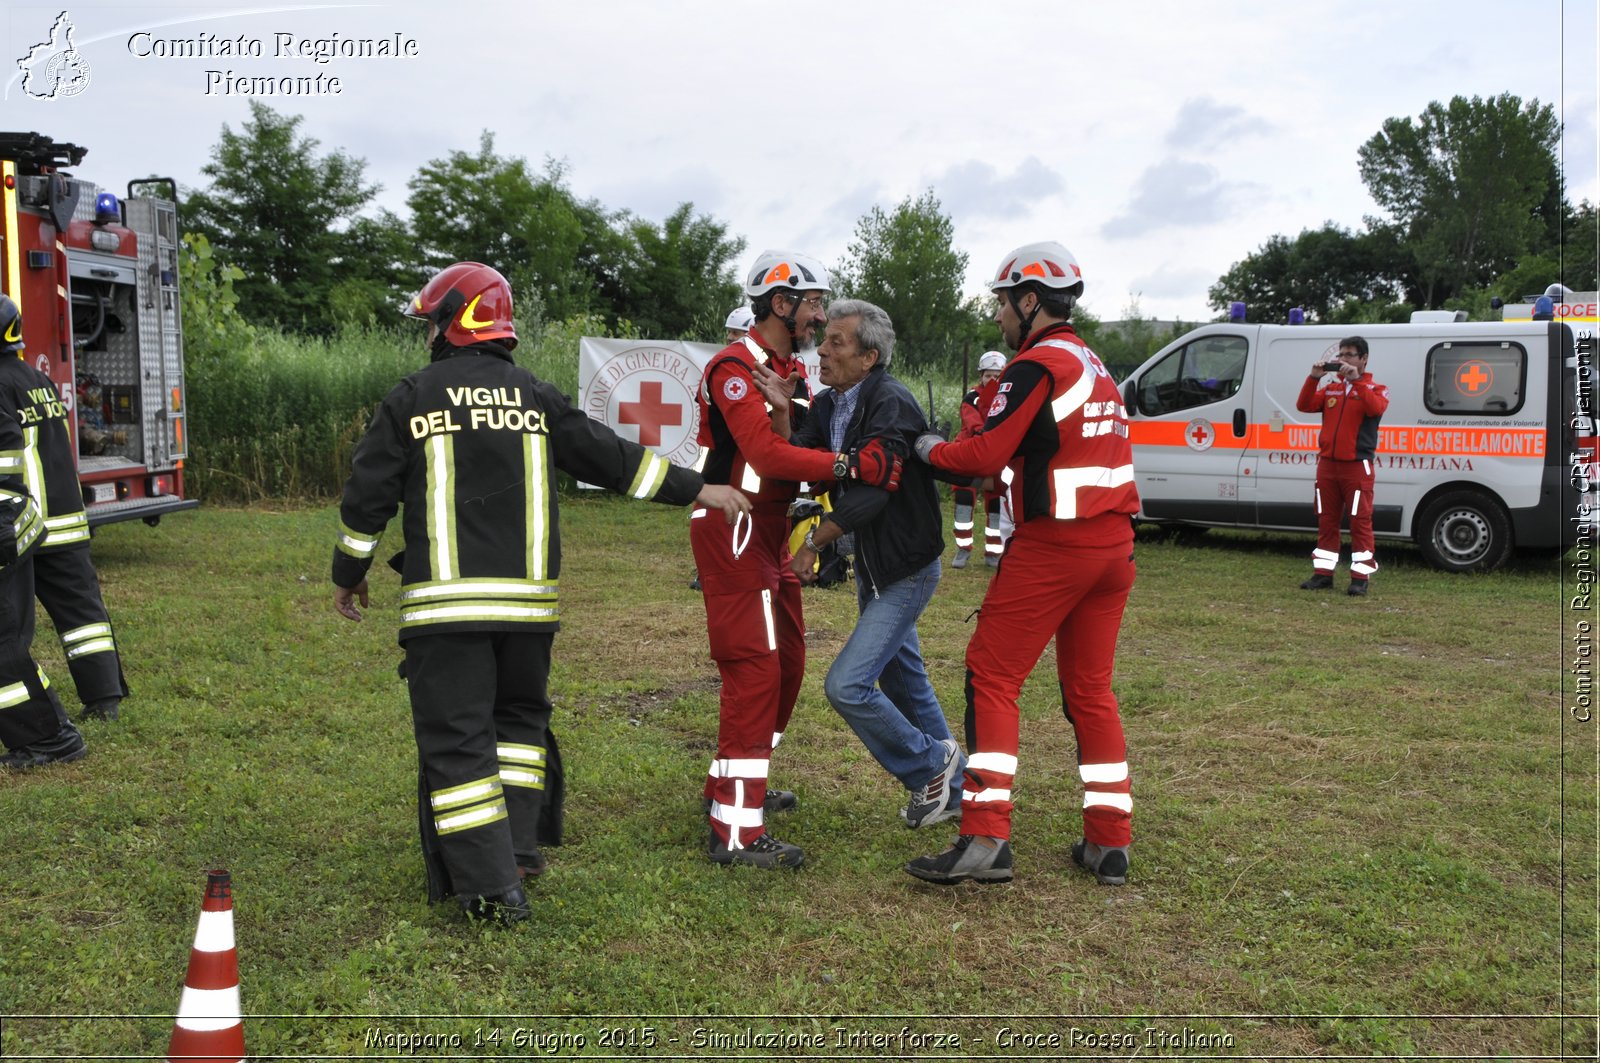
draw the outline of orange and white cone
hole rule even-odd
[[[185,983],[167,1055],[168,1060],[192,1063],[239,1063],[245,1056],[230,875],[225,869],[209,872],[205,901],[199,919]]]

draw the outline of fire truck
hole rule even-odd
[[[136,518],[154,526],[164,514],[196,507],[199,501],[184,498],[183,461],[187,454],[183,342],[178,290],[179,233],[175,182],[166,177],[131,181],[122,199],[66,172],[80,164],[88,149],[34,133],[0,133],[0,183],[3,199],[0,226],[0,284],[22,310],[26,359],[51,378],[69,412],[89,526]]]

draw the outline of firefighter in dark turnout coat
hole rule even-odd
[[[557,469],[632,497],[679,505],[697,501],[732,518],[750,506],[729,487],[707,487],[697,473],[676,467],[573,408],[559,391],[513,363],[512,291],[500,273],[479,263],[458,263],[425,285],[406,313],[430,322],[431,364],[401,381],[386,398],[357,448],[344,494],[332,573],[337,611],[356,621],[368,599],[366,574],[385,526],[403,503],[404,552],[390,562],[402,573],[400,633],[421,766],[419,811],[432,900],[455,894],[469,915],[512,923],[530,915],[521,879],[545,868],[539,844],[559,844],[559,758],[548,725],[551,709],[547,688],[552,638],[559,625],[560,536],[557,509]]]
[[[18,418],[24,435],[23,474],[29,492],[41,507],[45,533],[33,557],[35,594],[54,622],[86,718],[117,719],[120,700],[128,694],[113,630],[90,555],[90,535],[67,418],[68,411],[51,379],[21,359],[23,351],[19,344],[16,357],[0,356],[0,401]],[[0,310],[0,318],[10,318],[11,310]]]
[[[84,741],[65,713],[44,672],[30,656],[35,622],[33,564],[37,546],[45,534],[43,515],[24,474],[28,461],[25,433],[15,406],[0,400],[0,739],[9,751],[0,758],[0,767],[27,768],[79,759],[87,752]],[[14,301],[0,294],[0,362],[16,361],[15,354],[22,349],[20,313]]]

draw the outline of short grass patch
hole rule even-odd
[[[904,796],[825,703],[820,677],[854,621],[850,589],[807,591],[811,673],[772,778],[803,802],[775,831],[808,851],[803,871],[777,874],[715,868],[705,858],[699,788],[715,742],[717,694],[681,511],[587,495],[563,499],[563,620],[552,683],[569,780],[568,839],[535,889],[536,919],[512,932],[485,931],[425,902],[416,832],[415,755],[395,641],[397,577],[379,563],[367,622],[354,626],[332,614],[327,569],[338,515],[333,508],[221,508],[98,531],[94,549],[134,690],[121,723],[86,725],[92,755],[64,768],[0,776],[0,851],[7,853],[0,942],[0,1055],[154,1055],[166,1046],[208,867],[231,869],[250,1054],[400,1055],[390,1036],[461,1037],[460,1054],[758,1054],[759,1038],[821,1039],[835,1055],[1058,1056],[1121,1048],[1120,1055],[1554,1055],[1595,1050],[1595,733],[1563,716],[1559,564],[1522,562],[1490,576],[1454,577],[1427,570],[1413,549],[1387,546],[1369,599],[1295,589],[1308,570],[1308,537],[1214,533],[1194,539],[1143,533],[1115,682],[1128,730],[1136,806],[1133,869],[1127,887],[1107,890],[1070,865],[1081,794],[1049,656],[1024,689],[1014,884],[943,890],[904,875],[904,861],[947,844],[949,831],[907,832],[895,816]],[[947,572],[920,629],[936,686],[959,734],[965,646],[991,573],[982,566]],[[55,637],[42,617],[36,654],[74,706]]]

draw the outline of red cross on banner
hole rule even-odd
[[[666,426],[679,426],[684,424],[684,408],[682,404],[663,401],[663,384],[659,381],[642,381],[639,387],[639,400],[632,402],[621,402],[618,406],[618,418],[621,423],[637,425],[639,432],[639,444],[646,446],[659,446],[662,442],[662,428]]]

